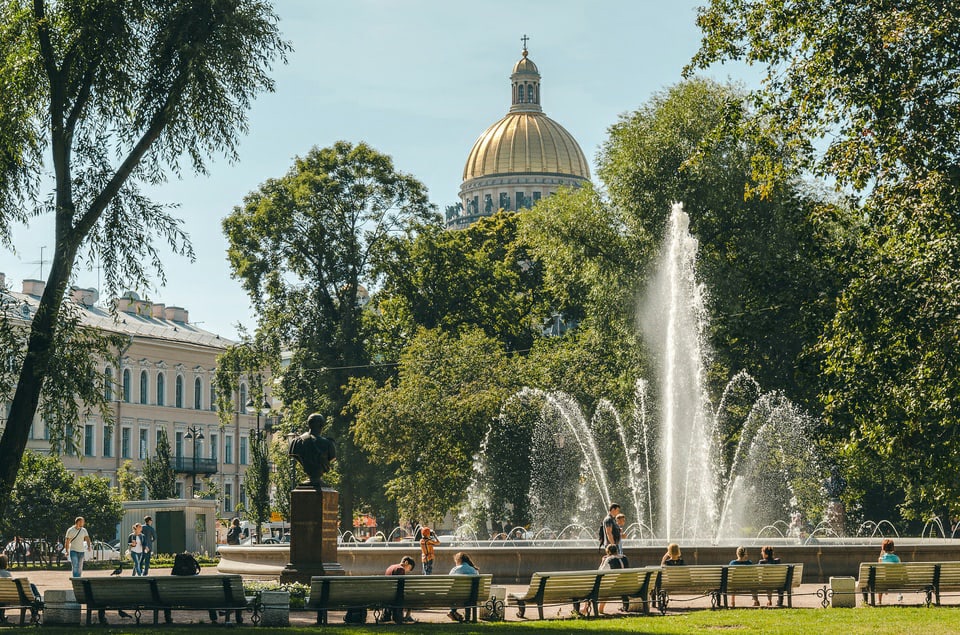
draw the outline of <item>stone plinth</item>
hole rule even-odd
[[[260,626],[278,627],[279,626],[289,626],[289,611],[290,593],[287,591],[263,591],[261,594],[261,601],[262,609]]]
[[[43,595],[44,606],[43,615],[43,625],[68,625],[75,626],[81,623],[81,608],[72,589],[49,589]]]
[[[339,495],[337,491],[330,488],[317,489],[301,485],[291,492],[291,526],[290,561],[279,576],[282,583],[299,582],[309,585],[311,576],[332,575],[344,575],[344,570],[338,561],[337,550],[339,503]]]
[[[831,608],[855,608],[856,604],[856,585],[854,577],[830,577],[829,581],[831,593]]]

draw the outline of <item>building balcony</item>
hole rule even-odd
[[[178,473],[195,474],[214,474],[218,472],[218,460],[206,458],[177,456],[174,459],[174,471]]]

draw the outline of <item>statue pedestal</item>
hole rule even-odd
[[[291,492],[291,528],[290,561],[281,573],[280,578],[281,583],[300,582],[309,585],[311,576],[330,575],[344,575],[344,569],[337,561],[338,517],[339,493],[331,488],[316,489],[310,486],[301,485]]]

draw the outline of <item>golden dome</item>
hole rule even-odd
[[[463,173],[463,180],[499,174],[526,173],[556,174],[582,178],[586,180],[590,178],[588,164],[581,149],[571,134],[559,124],[540,112],[511,112],[488,128],[476,141],[467,159]],[[527,59],[523,58],[518,66]]]

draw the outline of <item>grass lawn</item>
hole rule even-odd
[[[497,623],[460,624],[370,625],[364,627],[329,626],[325,627],[256,628],[247,626],[229,629],[235,632],[300,634],[326,632],[345,634],[373,632],[402,634],[425,633],[441,633],[499,635],[527,634],[532,635],[575,632],[675,634],[697,632],[701,633],[772,634],[817,633],[847,635],[919,634],[934,633],[938,635],[960,634],[960,607],[919,608],[885,607],[849,609],[812,609],[696,611],[659,616],[571,620],[513,621]],[[42,627],[36,631],[45,635],[128,633],[155,633],[152,624],[138,627],[129,625],[104,627]],[[208,631],[213,632],[223,630],[223,626],[195,625],[165,626],[156,630],[163,633]]]

